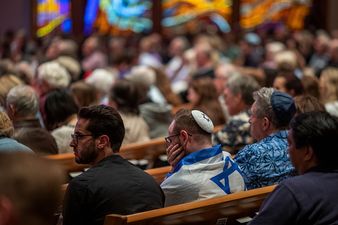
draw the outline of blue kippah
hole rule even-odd
[[[278,91],[274,91],[272,94],[271,98],[271,102],[272,108],[277,118],[278,122],[282,125],[288,125],[288,124],[292,118],[296,111],[296,107],[293,98],[289,95],[285,93]]]

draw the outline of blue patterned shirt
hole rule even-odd
[[[288,177],[292,176],[294,169],[289,158],[287,148],[288,148],[287,137],[287,131],[283,130],[272,134],[258,142],[250,145],[248,145],[239,151],[234,160],[240,167],[243,173],[246,185],[248,189],[252,189],[266,186],[271,185],[278,183]]]

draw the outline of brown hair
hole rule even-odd
[[[197,109],[202,111],[208,115],[213,122],[215,126],[223,124],[226,122],[223,113],[221,106],[218,100],[218,96],[216,88],[211,78],[203,78],[199,79],[192,80],[192,81],[189,86],[199,95],[199,99],[198,102],[193,105],[192,104],[192,109]]]
[[[294,99],[296,107],[296,114],[298,114],[313,111],[325,111],[325,109],[318,99],[313,96],[309,95],[302,95],[294,97]]]

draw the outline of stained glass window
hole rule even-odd
[[[37,36],[42,37],[47,35],[56,29],[60,29],[63,33],[70,33],[72,28],[72,22],[70,16],[70,0],[37,0]]]
[[[271,22],[281,22],[288,26],[291,29],[299,29],[303,28],[304,24],[304,18],[309,12],[311,4],[311,0],[281,0],[277,1],[273,0],[241,0],[241,13],[240,24],[243,29],[249,29],[254,28],[263,24]]]
[[[181,27],[186,30],[200,29],[197,27],[204,23],[210,24],[210,23],[218,27],[221,31],[226,32],[230,31],[229,21],[231,17],[232,4],[232,0],[162,0],[163,15],[162,16],[162,26],[165,28],[174,28]]]
[[[119,34],[135,32],[135,33],[144,32],[150,31],[152,29],[151,12],[152,4],[152,0],[88,0],[86,5],[84,21],[85,26],[85,34],[89,34],[94,31],[101,33]]]

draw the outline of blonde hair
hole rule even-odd
[[[0,111],[0,135],[7,137],[11,137],[12,136],[14,132],[14,128],[12,122],[6,113],[2,111]]]
[[[23,84],[23,83],[19,78],[14,75],[5,75],[0,77],[0,103],[4,108],[6,105],[6,97],[11,88],[12,88],[18,85]]]
[[[326,103],[338,100],[338,69],[332,68],[328,68],[322,71],[320,78],[320,93],[321,101],[324,103]]]

